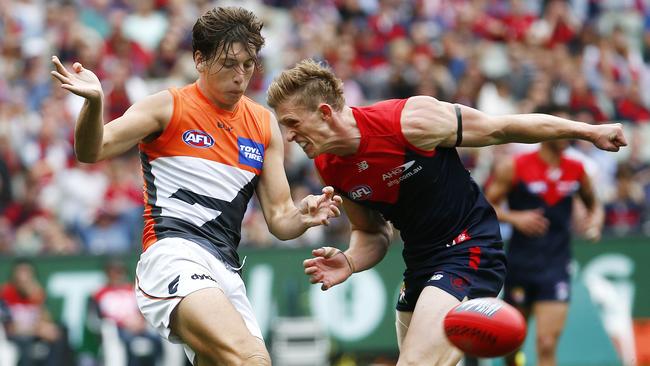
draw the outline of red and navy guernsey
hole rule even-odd
[[[457,245],[471,238],[484,239],[488,242],[501,241],[497,219],[493,209],[485,199],[479,188],[463,165],[455,148],[436,148],[432,151],[425,151],[410,144],[403,135],[401,129],[401,114],[407,99],[383,101],[367,107],[353,107],[352,111],[361,135],[360,145],[355,155],[339,156],[331,154],[321,154],[315,160],[316,166],[325,183],[332,186],[340,193],[356,203],[378,211],[399,230],[404,243],[403,257],[408,268],[416,268],[424,264],[427,259],[442,248]]]

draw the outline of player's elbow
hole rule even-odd
[[[92,154],[82,153],[76,152],[75,154],[78,161],[82,163],[85,163],[90,164],[95,163],[99,161],[99,158],[97,154]]]
[[[84,146],[83,144],[74,144],[74,151],[76,158],[79,162],[92,164],[102,160],[101,154],[101,150],[93,147]]]

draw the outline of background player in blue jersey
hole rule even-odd
[[[590,177],[586,172],[582,162],[568,156],[565,152],[568,140],[545,141],[535,150],[501,162],[497,165],[493,178],[486,191],[487,198],[495,207],[499,220],[511,224],[514,230],[507,249],[508,271],[504,288],[505,300],[518,308],[528,318],[531,314],[537,319],[536,328],[537,366],[556,365],[556,349],[567,315],[570,296],[571,220],[574,197],[578,197],[585,205],[587,214],[583,221],[586,236],[594,240],[599,240],[604,218],[603,209],[596,198]],[[545,112],[560,115],[569,115],[560,108],[548,107]],[[506,357],[508,365],[516,365],[515,354]],[[502,207],[501,202],[507,198],[508,208]]]
[[[469,107],[443,102],[431,97],[417,96],[401,100],[387,100],[365,107],[349,107],[345,103],[341,81],[329,69],[311,60],[306,60],[279,75],[269,87],[267,102],[275,111],[279,121],[285,128],[287,140],[296,142],[314,162],[324,182],[335,187],[344,197],[344,207],[350,220],[352,229],[349,247],[345,252],[329,247],[313,250],[314,258],[304,261],[305,272],[313,283],[321,283],[324,290],[344,281],[353,273],[371,268],[384,257],[392,236],[390,221],[399,230],[404,243],[403,257],[405,262],[404,287],[397,304],[396,324],[400,354],[398,365],[455,365],[461,357],[461,353],[450,345],[443,333],[442,320],[448,311],[464,299],[498,295],[505,275],[505,258],[496,214],[462,165],[455,146],[482,146],[512,142],[534,142],[562,138],[585,139],[606,150],[615,151],[626,144],[620,123],[596,126],[543,114],[490,116]]]

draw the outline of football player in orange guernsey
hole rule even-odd
[[[54,55],[52,76],[61,82],[61,87],[86,99],[75,128],[75,154],[80,161],[91,163],[117,156],[137,144],[141,153],[145,198],[143,249],[136,271],[138,306],[149,322],[167,339],[183,343],[187,354],[194,365],[270,365],[271,361],[250,304],[239,272],[242,266],[237,252],[243,215],[254,191],[258,197],[270,232],[280,239],[296,238],[310,227],[327,223],[330,218],[339,216],[340,197],[333,194],[332,187],[323,187],[323,195],[305,197],[297,207],[293,203],[283,165],[283,143],[279,127],[271,112],[246,97],[244,93],[258,63],[257,56],[264,42],[261,32],[262,24],[251,12],[240,8],[215,8],[204,13],[193,26],[192,40],[194,61],[199,75],[197,82],[181,88],[172,88],[149,96],[131,106],[124,115],[104,125],[103,117],[103,93],[100,82],[94,73],[75,62],[69,71]]]

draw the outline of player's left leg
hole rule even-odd
[[[398,312],[398,327],[402,322],[402,333],[398,328],[398,338],[401,332],[403,339],[397,341],[402,346],[397,366],[416,365],[433,365],[437,366],[448,365],[456,365],[462,356],[461,352],[450,344],[444,333],[443,322],[445,315],[456,305],[460,303],[458,299],[441,289],[433,286],[427,286],[422,291],[418,299],[409,324],[405,324],[408,320],[410,312],[400,317],[402,312]]]
[[[537,333],[536,338],[536,344],[538,357],[538,361],[537,365],[542,366],[552,366],[556,365],[556,351],[559,338],[564,327],[568,311],[568,303],[563,301],[540,301],[533,304],[533,315],[536,320]]]

